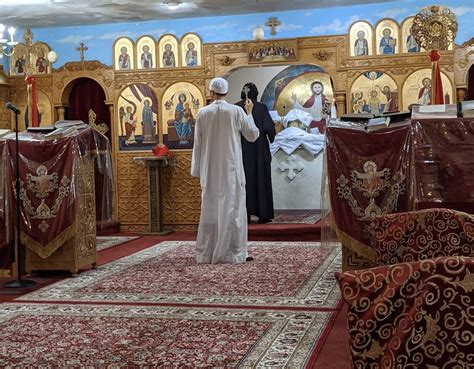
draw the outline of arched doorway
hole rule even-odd
[[[96,125],[104,125],[108,128],[102,132],[109,140],[111,143],[111,120],[109,107],[105,104],[106,98],[105,93],[99,83],[92,79],[83,77],[84,78],[79,78],[71,82],[72,85],[69,93],[68,100],[69,105],[65,113],[65,118],[69,120],[81,120],[86,123],[90,124],[92,119]],[[95,116],[90,112],[92,111],[95,115]]]
[[[93,79],[85,77],[81,77],[74,80],[66,87],[63,93],[62,100],[65,106],[64,118],[67,120],[80,120],[88,124],[108,138],[110,144],[112,145],[111,137],[112,137],[110,108],[106,103],[106,95],[101,85]],[[112,167],[111,163],[103,163],[95,166],[95,189],[97,234],[118,233],[120,224],[113,217],[113,189],[112,176],[98,168]],[[106,196],[103,191],[107,191]],[[104,158],[98,158],[99,161]]]
[[[467,95],[466,100],[474,100],[474,64],[470,66],[468,73],[468,82]]]

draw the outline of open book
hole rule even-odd
[[[63,137],[67,137],[71,135],[73,135],[77,133],[77,128],[74,126],[68,126],[70,127],[65,126],[67,127],[62,127],[58,128],[51,132],[45,135],[45,138],[50,139],[54,139]]]
[[[364,124],[366,131],[372,131],[389,127],[407,124],[409,123],[410,113],[409,111],[397,111],[395,112],[389,112],[375,115],[370,113],[350,114],[346,114],[341,117],[341,120],[354,122]]]
[[[390,117],[375,117],[377,118],[373,118],[369,119],[366,125],[366,130],[370,132],[375,130],[389,127],[390,121]]]
[[[0,129],[0,138],[1,138],[7,135],[12,132],[11,130],[7,129]]]
[[[75,127],[78,129],[87,127],[87,124],[85,123],[81,120],[61,120],[59,121],[58,121],[53,125],[57,128],[71,127]]]
[[[54,131],[55,129],[55,127],[51,125],[46,125],[48,126],[29,127],[27,128],[27,132],[34,133],[47,134]]]

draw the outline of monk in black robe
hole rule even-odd
[[[248,83],[244,85],[241,94],[241,101],[235,104],[244,109],[245,101],[247,97],[253,101],[254,105],[252,113],[256,125],[260,131],[258,139],[254,142],[248,142],[243,136],[241,139],[242,144],[243,160],[246,182],[246,201],[248,222],[252,214],[259,217],[259,223],[269,223],[274,217],[273,199],[271,177],[271,155],[269,145],[274,139],[276,134],[275,125],[270,115],[266,105],[257,101],[258,91],[254,83]]]

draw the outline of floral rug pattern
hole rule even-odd
[[[306,224],[314,224],[318,222],[321,218],[321,214],[314,211],[302,211],[298,210],[290,211],[281,211],[275,210],[274,217],[271,223],[280,224],[291,224],[295,223]],[[251,224],[258,223],[258,217],[251,215]]]
[[[140,238],[137,236],[97,236],[96,239],[96,245],[97,251],[100,251],[111,247],[114,246]]]
[[[256,260],[240,264],[196,264],[194,256],[195,241],[167,241],[82,274],[75,278],[62,281],[24,296],[16,301],[79,301],[117,303],[160,303],[247,306],[262,306],[328,308],[335,308],[340,298],[339,289],[333,274],[341,269],[340,243],[299,242],[249,242],[249,253]]]
[[[322,336],[333,313],[326,311],[290,311],[284,310],[207,308],[193,307],[135,306],[121,305],[7,303],[0,305],[0,367],[108,367],[119,368],[142,367],[232,367],[253,368],[257,367],[288,368],[305,367],[318,340]]]

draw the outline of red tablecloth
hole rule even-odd
[[[413,182],[411,128],[408,125],[369,133],[364,131],[335,127],[328,127],[326,131],[326,146],[330,202],[338,237],[345,247],[349,247],[361,255],[371,260],[375,260],[375,255],[368,247],[368,221],[379,215],[409,210],[412,192],[410,186]]]
[[[76,177],[81,165],[85,165],[84,157],[97,156],[102,152],[107,152],[107,139],[90,128],[84,128],[69,136],[53,139],[47,139],[42,134],[23,132],[19,133],[20,171],[20,188],[21,242],[32,251],[43,258],[47,258],[69,239],[73,237],[75,233],[77,188],[76,183]],[[6,139],[5,157],[6,163],[6,174],[9,197],[9,208],[13,220],[16,213],[14,197],[16,144],[14,135],[9,135]],[[99,165],[109,165],[99,161]],[[106,171],[112,168],[101,168]]]

